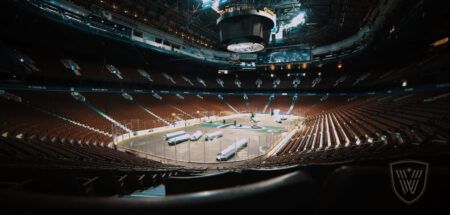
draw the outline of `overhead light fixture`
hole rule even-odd
[[[229,72],[229,70],[225,69],[219,69],[218,72],[218,74],[228,74]]]
[[[272,35],[274,35],[274,38],[271,38],[278,41],[283,40],[285,30],[290,30],[288,29],[294,28],[300,25],[304,25],[306,22],[306,12],[304,11],[300,11],[297,15],[290,20],[289,23],[283,23],[278,26],[275,26],[272,30]]]
[[[449,39],[449,37],[444,37],[446,38],[443,38],[432,43],[432,46],[435,47],[441,46],[448,43]]]
[[[263,51],[270,38],[271,30],[276,24],[276,15],[270,9],[266,8],[263,10],[254,9],[245,7],[239,4],[235,5],[231,4],[229,6],[233,10],[225,10],[221,15],[217,21],[217,24],[219,28],[220,39],[222,44],[229,51],[239,53],[251,53]]]
[[[395,25],[394,25],[390,28],[389,33],[393,33],[396,29]]]
[[[203,9],[207,9],[210,8],[219,13],[220,12],[219,7],[221,2],[226,2],[226,0],[202,0],[202,7]]]
[[[402,85],[400,86],[404,87],[407,87],[408,83],[407,80],[402,80]]]
[[[306,15],[305,11],[300,11],[289,23],[283,26],[284,29],[287,29],[297,27],[297,26],[305,24],[306,20]]]
[[[308,68],[308,64],[306,63],[302,63],[301,66],[302,69],[307,69]]]

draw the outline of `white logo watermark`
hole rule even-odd
[[[405,161],[401,161],[390,163],[391,182],[395,193],[399,199],[408,204],[412,204],[421,198],[426,188],[428,177],[428,163],[412,160],[407,160]]]

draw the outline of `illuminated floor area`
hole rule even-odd
[[[264,154],[281,138],[282,134],[294,127],[296,122],[290,119],[283,121],[281,124],[276,122],[276,117],[266,116],[257,116],[259,128],[255,129],[251,128],[250,123],[248,118],[239,118],[228,120],[224,124],[233,123],[233,125],[222,128],[217,128],[224,125],[223,121],[206,123],[161,133],[133,138],[127,141],[120,143],[121,146],[148,153],[164,158],[178,161],[202,163],[217,163],[216,158],[217,154],[224,149],[235,142],[240,139],[249,139],[248,146],[238,152],[236,156],[232,157],[227,161],[238,161],[253,158]],[[210,132],[219,131],[223,132],[223,137],[212,141],[205,141],[203,136],[199,141],[187,141],[170,147],[164,139],[164,135],[179,130],[183,130],[190,134],[200,130],[205,134]],[[234,126],[235,121],[238,126]]]
[[[165,197],[166,195],[165,186],[162,184],[156,187],[153,187],[143,191],[137,191],[129,195],[124,196],[121,198],[156,198]]]

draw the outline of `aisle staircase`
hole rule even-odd
[[[292,99],[291,105],[290,106],[286,114],[288,115],[291,114],[291,113],[293,110],[298,100],[298,96],[296,94]]]
[[[225,104],[232,110],[237,114],[239,114],[241,113],[230,104],[228,102],[224,101]]]
[[[133,103],[140,108],[145,112],[149,114],[166,124],[166,125],[170,125],[171,124],[167,121],[163,119],[163,118],[149,110],[149,109],[146,108],[142,105],[134,101]]]
[[[3,93],[5,93],[2,95],[8,95],[12,96],[16,98],[21,98],[17,100],[15,99],[10,99],[6,96],[0,96],[0,98],[2,98],[17,102],[29,107],[30,108],[46,114],[59,119],[67,122],[77,126],[82,127],[91,131],[110,137],[112,137],[113,136],[109,133],[101,130],[90,126],[80,122],[74,120],[60,113],[59,113],[52,111],[46,109],[22,100],[22,98],[16,95],[8,93],[4,91]]]
[[[84,96],[79,93],[72,92],[74,93],[71,94],[74,99],[81,102],[96,113],[98,114],[109,121],[116,126],[129,133],[133,133],[134,132],[122,124],[112,118],[106,114],[94,105],[89,102]]]
[[[275,99],[275,95],[272,94],[269,98],[269,99],[262,112],[262,113],[266,113],[267,110],[270,105],[274,100]]]
[[[171,106],[173,108],[186,116],[187,116],[191,119],[197,118],[195,117],[190,114],[188,114],[188,113],[173,105],[168,105]]]

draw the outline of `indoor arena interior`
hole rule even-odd
[[[446,214],[450,212],[450,8],[444,1],[424,0],[1,0],[0,5],[0,215],[33,214],[73,215],[126,214],[318,214]]]

